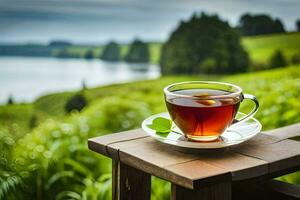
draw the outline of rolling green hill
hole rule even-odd
[[[242,42],[245,48],[248,52],[250,56],[251,59],[255,62],[266,63],[273,53],[277,50],[282,50],[287,58],[289,59],[296,53],[300,53],[300,32],[296,32],[294,33],[279,34],[269,35],[257,36],[247,37],[243,38]]]

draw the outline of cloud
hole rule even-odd
[[[287,0],[283,1],[277,0],[228,0],[224,1],[216,0],[135,0],[25,0],[0,0],[0,41],[26,41],[30,40],[41,41],[47,41],[53,38],[67,38],[76,41],[105,41],[109,39],[129,40],[136,36],[147,39],[161,40],[166,39],[169,33],[177,24],[179,20],[186,19],[191,16],[193,12],[199,12],[203,11],[211,13],[217,13],[224,19],[228,20],[232,25],[236,25],[240,15],[246,12],[261,13],[268,13],[272,15],[283,19],[286,25],[290,30],[293,29],[295,19],[299,17],[300,1],[296,0]]]

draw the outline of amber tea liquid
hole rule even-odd
[[[187,89],[183,90],[173,91],[171,92],[177,94],[187,95],[194,98],[181,97],[179,96],[166,100],[167,107],[172,119],[185,135],[190,139],[197,140],[197,137],[201,138],[202,141],[210,141],[218,138],[232,122],[238,110],[239,106],[239,101],[232,98],[228,98],[224,99],[220,98],[214,99],[210,99],[211,96],[216,96],[227,95],[231,93],[229,92],[220,90],[208,89]]]

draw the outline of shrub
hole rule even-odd
[[[14,104],[14,101],[12,96],[10,95],[7,101],[7,104],[10,105]]]
[[[126,62],[141,63],[147,63],[149,62],[149,58],[150,56],[148,44],[140,40],[136,39],[137,40],[134,40],[130,46],[130,48],[124,59]]]
[[[299,64],[300,62],[300,50],[299,52],[293,55],[291,59],[291,62],[294,64]]]
[[[299,18],[296,22],[296,27],[298,32],[300,32],[300,20]]]
[[[65,111],[66,109],[67,113],[69,113],[74,110],[80,111],[87,105],[87,101],[83,95],[81,94],[77,94],[75,95],[68,100],[65,106]]]
[[[282,51],[280,50],[276,50],[272,56],[271,57],[269,62],[269,66],[270,68],[274,68],[283,67],[287,65],[287,62],[285,57]]]
[[[87,50],[84,56],[85,59],[93,59],[94,57],[94,55],[93,50],[89,49],[90,50]]]
[[[88,117],[89,125],[93,130],[97,131],[101,129],[103,130],[105,129],[109,132],[114,132],[128,130],[139,127],[143,119],[150,115],[150,112],[147,104],[140,102],[123,98],[109,97],[110,98],[105,98],[99,102],[91,106],[82,114]]]
[[[102,53],[101,58],[102,60],[109,61],[119,61],[121,56],[120,57],[120,52],[119,45],[115,42],[112,41],[108,43],[105,47]]]
[[[228,23],[220,20],[218,16],[209,16],[202,13],[200,16],[194,15],[191,19],[186,22],[181,22],[179,26],[171,35],[167,42],[163,45],[160,62],[161,66],[162,74],[166,75],[169,74],[186,74],[209,73],[234,73],[247,71],[249,61],[247,53],[240,44],[240,36],[234,29],[230,27]]]

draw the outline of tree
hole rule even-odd
[[[297,31],[300,32],[300,20],[299,18],[296,22]]]
[[[280,19],[275,19],[273,27],[273,32],[276,33],[284,33],[285,31],[284,26]]]
[[[126,62],[141,63],[148,63],[150,55],[148,45],[147,43],[140,41],[142,40],[135,39],[130,46],[130,48],[124,59]]]
[[[120,50],[119,46],[116,42],[112,41],[108,43],[105,47],[100,58],[103,60],[108,61],[119,61],[121,57],[120,54]]]
[[[73,96],[72,96],[67,102],[65,106],[65,111],[66,109],[67,113],[69,113],[74,110],[81,111],[87,104],[87,102],[85,98],[82,94],[77,94]]]
[[[90,49],[86,51],[84,57],[86,59],[93,59],[94,58],[94,54],[92,49]]]
[[[291,61],[293,64],[299,64],[300,62],[300,50],[292,56]]]
[[[272,56],[271,57],[269,62],[269,66],[270,68],[274,68],[283,67],[287,65],[287,62],[285,57],[284,56],[283,52],[280,50],[276,50]]]
[[[14,104],[14,100],[12,95],[10,95],[7,101],[7,105],[11,105]]]
[[[181,22],[176,30],[171,35],[167,42],[163,46],[160,61],[162,74],[185,74],[208,73],[234,73],[247,71],[249,61],[247,53],[240,44],[240,37],[237,31],[230,27],[228,23],[220,20],[218,16],[209,16],[203,13],[200,16],[194,15],[187,22]]]
[[[242,35],[257,35],[266,34],[277,33],[281,33],[285,32],[284,26],[280,19],[276,19],[274,20],[268,15],[252,15],[248,13],[242,15],[239,21],[239,25],[238,27]]]

